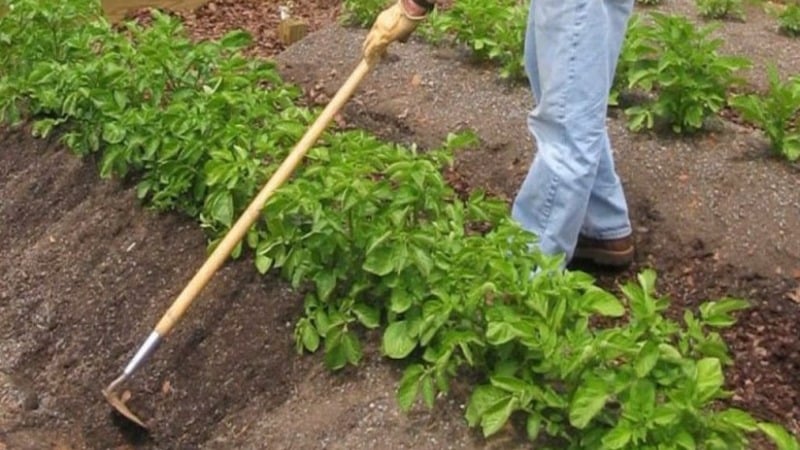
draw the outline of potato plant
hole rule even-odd
[[[399,405],[407,410],[421,397],[429,406],[467,371],[477,383],[470,393],[466,421],[489,435],[499,432],[514,414],[521,415],[531,440],[546,435],[561,448],[746,449],[750,432],[762,431],[781,449],[798,449],[797,441],[782,428],[725,405],[724,369],[731,359],[718,331],[734,323],[734,312],[747,306],[743,300],[725,298],[705,303],[678,322],[663,316],[669,300],[656,295],[655,272],[648,270],[624,287],[621,299],[596,286],[589,274],[559,270],[559,261],[535,251],[535,237],[512,222],[503,203],[477,192],[464,201],[445,181],[441,173],[455,149],[474,141],[471,135],[452,135],[440,149],[423,152],[380,141],[361,131],[326,133],[293,179],[273,197],[235,255],[247,248],[259,272],[277,271],[305,295],[304,313],[295,326],[298,351],[324,351],[326,364],[334,370],[361,361],[364,329],[380,332],[382,352],[389,358],[409,361],[397,391]],[[294,105],[299,90],[283,83],[270,63],[246,59],[239,52],[249,36],[235,31],[218,41],[190,43],[175,19],[157,13],[152,28],[128,24],[121,34],[93,13],[66,14],[84,1],[51,2],[44,12],[40,0],[18,0],[0,21],[1,117],[5,122],[33,121],[36,134],[59,133],[69,148],[81,155],[96,153],[103,175],[135,178],[141,199],[154,207],[178,209],[198,219],[214,245],[304,130],[312,112]]]
[[[461,43],[469,47],[478,59],[492,61],[500,66],[500,75],[504,78],[519,79],[524,77],[523,46],[529,6],[528,1],[508,0],[488,2],[476,0],[459,0],[447,11],[439,15],[432,21],[431,26],[438,35],[453,36],[456,42]]]
[[[625,94],[629,94],[631,90],[629,86],[631,76],[637,71],[651,68],[656,65],[655,55],[657,50],[648,34],[648,25],[640,14],[633,14],[628,23],[626,33],[618,60],[614,78],[612,84],[609,104],[613,106],[620,106],[620,97]]]
[[[390,5],[390,1],[384,0],[343,0],[343,9],[342,20],[345,24],[366,27],[371,26],[380,11]]]
[[[782,11],[778,14],[779,30],[787,35],[795,37],[800,36],[800,4],[797,1],[788,3]]]
[[[20,34],[21,41],[13,41],[15,50],[29,42],[33,49],[24,64],[13,65],[16,50],[3,54],[15,69],[0,81],[0,117],[15,123],[24,110],[34,119],[34,133],[44,136],[59,126],[62,140],[79,155],[100,152],[100,172],[103,177],[136,175],[138,195],[154,208],[179,210],[199,219],[213,235],[229,228],[237,210],[249,203],[253,193],[303,132],[311,112],[293,105],[300,91],[282,83],[271,62],[247,60],[236,52],[250,40],[243,32],[232,32],[217,42],[191,43],[177,20],[154,11],[153,25],[146,28],[128,22],[124,35],[116,32],[102,19],[76,27],[58,51],[71,55],[67,58],[55,58],[43,41],[28,33]],[[35,2],[16,2],[14,12],[1,23],[3,27],[22,29],[27,18],[40,8]],[[56,28],[72,16],[59,14],[56,6],[41,27]],[[269,126],[269,135],[260,131]]]
[[[731,101],[732,106],[741,113],[744,118],[762,129],[770,142],[772,151],[777,155],[793,162],[800,159],[800,77],[796,76],[782,82],[775,66],[770,66],[768,70],[769,88],[765,95],[749,94],[736,96]]]
[[[709,25],[698,28],[686,18],[658,13],[652,13],[653,24],[634,29],[641,35],[628,41],[636,43],[639,59],[622,52],[626,62],[633,65],[627,67],[628,88],[645,93],[650,98],[643,103],[626,109],[631,130],[653,129],[657,121],[664,124],[677,133],[693,132],[702,129],[706,118],[718,112],[726,103],[728,88],[743,81],[735,75],[736,71],[751,66],[747,58],[721,55],[717,53],[722,41],[709,37],[717,26]]]
[[[733,18],[743,20],[744,18],[744,13],[741,0],[696,0],[696,5],[701,16],[707,19],[718,19]]]
[[[436,11],[429,16],[417,34],[433,41],[452,40],[469,48],[477,59],[491,61],[499,66],[500,77],[516,79],[524,79],[523,49],[525,28],[527,22],[528,2],[523,0],[506,0],[489,2],[473,0],[460,0],[444,11]],[[360,25],[369,25],[386,4],[372,1],[366,2],[345,0],[344,6],[347,16]]]

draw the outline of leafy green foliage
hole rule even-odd
[[[741,0],[696,0],[696,5],[701,16],[708,19],[712,19],[735,18],[740,20],[744,18],[744,13]]]
[[[514,355],[513,364],[507,358],[496,358],[488,383],[475,390],[466,411],[470,424],[480,424],[487,435],[495,431],[495,422],[505,417],[508,409],[528,415],[528,421],[537,424],[533,428],[563,442],[558,448],[658,448],[679,439],[708,446],[713,442],[723,443],[729,448],[746,448],[745,431],[733,425],[734,419],[756,423],[747,414],[736,410],[712,411],[711,401],[725,397],[723,382],[724,345],[717,334],[704,330],[710,327],[706,318],[696,319],[689,314],[683,327],[661,316],[669,301],[654,296],[655,274],[646,270],[640,275],[638,284],[628,283],[623,288],[630,314],[629,321],[613,328],[593,329],[586,323],[596,302],[623,305],[609,294],[572,281],[568,283],[550,278],[549,300],[535,308],[517,308],[514,314],[503,307],[502,323],[522,327],[517,333],[487,334],[487,347],[503,355]],[[722,317],[745,304],[730,299],[724,306],[709,305],[714,317]],[[707,427],[702,424],[718,421],[719,427]],[[620,312],[615,305],[611,312]]]
[[[748,94],[734,97],[731,101],[732,106],[740,112],[744,118],[761,128],[765,133],[771,144],[771,148],[776,155],[783,157],[790,161],[797,161],[800,157],[800,77],[796,76],[785,82],[781,81],[777,70],[773,65],[768,68],[769,90],[765,95]]]
[[[446,10],[437,10],[430,14],[417,33],[434,42],[452,40],[469,48],[477,60],[490,61],[498,64],[501,78],[524,79],[523,49],[529,2],[517,0],[501,0],[489,2],[476,0],[459,0]],[[368,27],[386,4],[380,1],[351,1],[345,0],[344,5],[348,22]]]
[[[479,59],[493,61],[500,65],[500,75],[505,78],[524,78],[523,46],[529,6],[529,2],[516,0],[505,0],[488,2],[479,0],[460,0],[444,13],[432,18],[431,27],[440,35],[452,35],[457,42],[467,45]]]
[[[629,91],[629,81],[637,69],[641,70],[652,67],[655,63],[654,55],[656,54],[656,49],[650,39],[648,26],[639,14],[633,14],[628,23],[625,37],[618,60],[610,95],[609,105],[619,105],[619,97]]]
[[[105,20],[87,21],[95,9],[61,15],[57,6],[40,15],[37,1],[17,1],[13,13],[1,21],[3,31],[18,38],[3,55],[12,71],[0,83],[0,119],[18,122],[24,109],[35,118],[34,133],[44,136],[65,122],[61,139],[79,155],[101,151],[100,170],[101,176],[139,174],[138,196],[157,209],[177,209],[197,218],[216,236],[229,229],[236,213],[244,207],[273,167],[299,137],[310,114],[292,103],[300,91],[283,84],[271,63],[245,59],[238,51],[249,42],[248,34],[233,31],[218,41],[191,43],[177,20],[155,11],[153,24],[145,29],[131,22],[125,25],[125,35],[115,32]],[[40,27],[67,30],[72,22],[61,23],[72,17],[76,24],[69,35],[53,36],[61,45],[50,48],[47,39],[29,38],[29,16],[42,17]],[[92,2],[63,2],[68,13],[74,5],[87,5]]]
[[[697,314],[687,311],[681,324],[662,315],[670,302],[655,295],[655,272],[647,271],[623,287],[624,300],[598,288],[586,273],[560,271],[556,260],[528,250],[535,241],[506,218],[503,206],[476,196],[463,203],[441,179],[437,167],[448,160],[446,153],[414,154],[358,134],[359,144],[344,150],[337,136],[309,155],[325,167],[309,165],[293,184],[285,186],[264,211],[267,229],[258,239],[257,254],[300,286],[303,279],[313,281],[305,303],[305,315],[295,330],[298,351],[314,351],[324,346],[326,363],[334,370],[361,359],[360,329],[382,328],[382,352],[392,359],[412,359],[398,386],[397,401],[406,410],[419,400],[431,407],[440,393],[447,393],[455,376],[466,371],[481,374],[484,381],[472,392],[466,411],[467,422],[489,436],[501,430],[514,414],[523,416],[531,439],[544,434],[564,444],[558,448],[637,448],[666,446],[678,439],[701,447],[747,449],[747,433],[756,430],[756,420],[742,410],[717,408],[715,401],[725,398],[723,367],[732,361],[718,330],[733,324],[733,314],[748,303],[728,297],[701,305]],[[619,318],[630,317],[614,327],[598,328],[589,324],[598,317]],[[490,224],[487,233],[470,232],[478,222]]]
[[[783,10],[778,14],[779,30],[788,35],[796,37],[800,35],[800,3],[796,2],[788,3]]]
[[[771,423],[762,423],[757,424],[758,429],[768,436],[770,439],[776,446],[778,450],[800,450],[800,444],[797,439],[790,435],[784,428]]]
[[[84,59],[91,56],[88,37],[104,30],[109,29],[109,25],[101,20],[91,20],[100,16],[100,3],[90,2],[63,2],[55,0],[45,0],[40,2],[24,1],[16,1],[8,4],[9,13],[0,20],[0,103],[0,121],[8,121],[14,124],[21,122],[24,112],[37,114],[40,106],[35,102],[25,111],[18,100],[25,95],[26,86],[20,78],[34,76],[34,83],[46,77],[52,80],[57,77],[53,74],[48,74],[45,68],[34,66],[46,61],[56,65],[72,59]],[[41,30],[41,33],[32,33],[31,30]]]
[[[562,444],[559,448],[746,448],[746,433],[761,431],[783,449],[797,449],[795,439],[779,425],[757,421],[742,410],[719,408],[714,402],[725,397],[723,368],[731,361],[718,330],[734,323],[733,313],[747,305],[739,299],[723,299],[702,305],[697,312],[686,311],[681,323],[664,318],[669,300],[655,296],[655,273],[647,270],[623,287],[623,299],[599,288],[588,274],[559,270],[559,260],[535,251],[535,238],[509,219],[505,204],[476,193],[464,200],[443,180],[441,169],[449,164],[454,150],[475,141],[471,134],[451,135],[442,148],[424,152],[383,143],[363,132],[326,133],[294,178],[270,200],[245,240],[259,272],[278,271],[305,295],[304,314],[295,325],[297,351],[324,351],[325,362],[332,370],[359,363],[363,356],[362,338],[366,329],[380,332],[382,352],[389,358],[410,360],[397,391],[398,404],[409,410],[420,398],[430,408],[464,370],[480,380],[470,397],[465,419],[488,435],[499,432],[514,414],[522,416],[530,439],[546,435]],[[45,135],[57,129],[67,145],[79,154],[96,153],[103,175],[136,177],[141,199],[159,208],[176,208],[199,219],[213,240],[223,234],[305,128],[311,112],[293,105],[298,91],[282,83],[270,63],[242,58],[239,51],[250,37],[236,31],[215,42],[191,43],[174,20],[156,13],[154,25],[145,29],[129,23],[122,34],[89,13],[68,13],[76,2],[52,2],[39,23],[38,0],[19,0],[0,22],[3,49],[0,106],[5,121],[33,120],[36,134]],[[62,19],[65,23],[56,48],[51,27]]]
[[[652,13],[653,25],[642,28],[636,43],[648,52],[647,56],[634,63],[628,70],[628,87],[650,94],[652,98],[644,103],[627,109],[626,113],[630,118],[629,128],[636,130],[653,127],[657,120],[666,124],[676,133],[697,131],[702,128],[707,117],[718,112],[726,103],[727,90],[732,84],[742,81],[734,75],[737,70],[750,66],[745,58],[719,55],[717,51],[722,42],[709,36],[717,26],[709,25],[698,28],[686,18],[658,13]]]
[[[642,5],[648,6],[652,6],[657,5],[662,3],[662,0],[636,0],[636,3]]]
[[[345,0],[342,2],[343,8],[343,13],[340,19],[346,24],[367,27],[371,26],[380,11],[388,6],[393,2],[390,0]]]

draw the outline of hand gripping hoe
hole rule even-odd
[[[276,171],[238,219],[165,313],[152,331],[124,369],[121,375],[101,391],[109,403],[126,418],[146,429],[145,422],[138,417],[126,406],[125,401],[119,394],[120,387],[143,365],[182,317],[190,305],[243,238],[254,222],[258,219],[265,204],[272,195],[290,176],[296,167],[336,114],[346,102],[372,67],[366,60],[362,60]]]

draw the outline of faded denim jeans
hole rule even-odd
[[[512,216],[522,227],[538,236],[538,244],[542,253],[565,255],[565,264],[572,258],[579,234],[596,239],[613,239],[630,235],[631,227],[624,192],[615,168],[605,122],[611,85],[634,0],[532,0],[525,41],[525,63],[536,105],[528,116],[528,126],[535,139],[538,151],[513,204]]]

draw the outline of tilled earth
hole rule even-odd
[[[275,277],[259,277],[248,259],[230,263],[218,273],[176,331],[130,385],[132,406],[152,421],[149,435],[130,427],[112,413],[99,392],[119,371],[205,257],[205,238],[197,225],[181,217],[141,209],[129,184],[97,178],[95,160],[77,160],[54,139],[36,140],[25,130],[0,130],[0,328],[0,449],[216,448],[523,448],[525,442],[512,430],[488,441],[466,428],[462,418],[465,395],[459,388],[430,411],[420,408],[407,415],[399,412],[392,396],[402,368],[384,359],[371,347],[362,366],[331,374],[318,356],[297,356],[292,341],[293,324],[301,312],[302,296]],[[753,305],[726,334],[735,362],[727,372],[732,404],[800,432],[800,204],[800,170],[768,156],[760,133],[730,122],[714,123],[711,132],[688,139],[627,132],[622,115],[613,110],[608,122],[636,231],[636,265],[624,273],[606,273],[587,266],[609,290],[634,277],[637,271],[652,266],[659,272],[659,292],[672,298],[674,315],[707,299],[730,295],[749,299]],[[527,87],[498,80],[492,68],[473,66],[459,49],[437,48],[414,41],[394,48],[384,64],[368,77],[347,107],[340,125],[364,127],[386,138],[427,147],[437,146],[451,130],[476,129],[482,145],[459,154],[449,177],[459,190],[481,188],[510,200],[526,171],[533,148],[523,120],[532,103]],[[312,35],[288,48],[276,40],[277,6],[272,2],[217,2],[183,14],[194,37],[215,36],[229,28],[246,27],[257,35],[251,52],[276,56],[283,76],[307,89],[309,101],[326,102],[357,62],[363,31],[335,26],[338,1],[294,2],[294,10],[311,23]],[[745,22],[724,25],[749,39],[728,44],[729,50],[764,60],[772,49],[786,55],[800,55],[800,42],[776,35],[762,10],[750,8]],[[781,57],[781,70],[800,73],[800,63]],[[691,15],[691,2],[675,1],[668,7]],[[753,71],[752,85],[760,85],[759,71]]]

